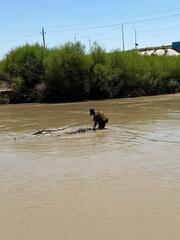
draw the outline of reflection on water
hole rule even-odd
[[[180,226],[180,164],[179,160],[180,150],[180,94],[172,95],[131,99],[120,99],[104,101],[61,104],[42,104],[6,105],[0,106],[0,210],[1,214],[0,223],[0,239],[12,240],[80,239],[84,240],[115,239],[139,240],[150,239],[180,239]],[[103,110],[108,116],[110,120],[106,130],[91,131],[92,124],[88,112],[91,107]],[[46,134],[34,135],[32,134],[41,129],[58,129],[62,130]]]

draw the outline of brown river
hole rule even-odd
[[[130,99],[120,99],[61,104],[36,104],[0,105],[0,240],[122,240],[180,240],[180,94]],[[110,119],[105,130],[90,131],[93,124],[88,112],[91,107],[104,111]],[[53,129],[61,128],[46,134],[32,135],[40,129]]]

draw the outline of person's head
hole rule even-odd
[[[90,112],[90,116],[93,115],[94,115],[95,111],[95,110],[91,108],[89,111]]]

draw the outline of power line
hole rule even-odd
[[[137,23],[148,22],[158,20],[171,18],[175,17],[180,16],[180,13],[176,14],[175,14],[164,16],[151,18],[140,20],[129,22],[125,22],[122,24],[132,24]]]
[[[95,26],[82,28],[72,29],[65,29],[53,31],[48,31],[48,33],[53,33],[66,32],[70,32],[77,31],[75,32],[79,31],[90,30],[99,29],[111,27],[118,26],[122,25],[119,23],[118,24],[104,25]]]
[[[162,31],[174,28],[179,28],[180,26],[180,25],[174,25],[170,26],[162,28],[148,30],[144,30],[136,31],[139,33],[146,33],[151,32]]]
[[[99,25],[87,27],[79,28],[64,29],[51,31],[48,31],[48,33],[68,32],[79,31],[92,30],[97,29],[110,28],[115,27],[119,28],[122,24],[126,25],[130,24],[146,22],[158,20],[171,18],[175,17],[180,16],[180,13],[176,13],[178,14],[175,14],[163,16],[151,18],[141,19],[143,20],[131,21],[124,21],[121,23],[110,24],[104,25]],[[75,26],[83,24],[87,24],[85,23],[80,23],[82,24],[64,25],[67,26]],[[174,9],[170,9],[168,10],[156,12],[158,13],[165,12],[173,10]],[[113,31],[113,29],[111,29],[103,32],[102,34],[108,32]],[[25,32],[21,33],[16,34],[16,35],[20,35],[28,33],[29,32]],[[131,18],[136,18],[134,17],[128,17]],[[43,36],[43,31],[41,33]],[[45,36],[45,31],[44,34]],[[126,19],[128,19],[127,17]]]
[[[147,22],[154,21],[158,20],[171,18],[174,17],[180,16],[179,12],[178,14],[174,14],[165,16],[150,18],[136,21],[128,22],[126,22],[122,23],[121,28],[122,26],[122,38],[123,48],[123,52],[125,49],[125,38],[124,29],[124,25],[132,24],[137,23]]]
[[[112,24],[102,25],[93,26],[89,27],[77,28],[65,29],[50,31],[48,31],[48,33],[52,33],[65,32],[81,31],[90,30],[106,28],[120,26],[123,24],[125,25],[130,24],[138,23],[147,22],[158,20],[171,18],[175,17],[180,16],[180,13],[176,13],[178,14],[175,14],[163,16],[151,18],[141,19],[143,20],[131,21],[126,21],[125,23],[125,21],[121,23]]]
[[[32,34],[30,35],[25,35],[21,37],[15,38],[11,38],[4,40],[0,41],[0,43],[10,42],[13,41],[23,39],[29,37],[27,38],[32,37],[36,36],[34,35],[36,34]]]
[[[154,15],[161,13],[169,12],[172,11],[177,10],[175,11],[180,10],[180,8],[174,8],[170,9],[154,12],[149,13],[141,15],[131,16],[123,18],[120,19],[122,20],[117,20],[125,23],[126,21],[126,19],[140,18],[145,16]],[[81,22],[82,23],[68,24],[59,26],[59,28],[66,27],[70,27],[77,26],[86,25],[94,23],[98,23],[109,22],[109,20],[101,20],[103,21],[98,20],[97,21]],[[23,32],[15,33],[14,35],[22,35],[30,33],[28,32],[30,31],[25,31],[27,32]],[[118,26],[122,24],[120,23],[118,24],[114,24],[102,26],[103,28],[108,27],[114,26],[118,25]],[[97,28],[95,27],[101,28],[101,26],[94,26],[92,27],[83,28],[84,30],[93,28],[91,29]],[[8,40],[10,38],[13,38],[13,35],[11,36],[7,36]],[[73,29],[69,29],[71,30],[61,30],[64,31],[73,31]],[[128,22],[128,24],[133,23],[137,22],[136,21],[134,22]],[[37,32],[31,32],[33,34],[37,34]],[[52,33],[55,32],[59,32],[57,31],[51,31]],[[35,29],[41,28],[39,27],[35,27]],[[45,27],[48,28],[48,26]],[[79,29],[74,29],[77,30]],[[109,31],[108,29],[107,31]],[[110,31],[112,31],[111,29]],[[81,31],[81,28],[80,29]],[[2,40],[2,37],[1,38]],[[6,37],[5,38],[6,40]]]
[[[132,24],[136,23],[140,23],[154,21],[165,19],[173,18],[179,16],[180,16],[180,13],[176,13],[178,14],[173,14],[164,16],[149,18],[144,19],[135,21],[131,21],[127,22],[127,21],[123,23],[111,24],[107,25],[95,26],[83,28],[73,29],[68,29],[57,31],[51,31],[50,33],[64,32],[68,32],[77,31],[75,32],[90,30],[106,28],[113,27],[120,27],[121,25],[122,45],[123,51],[125,51],[125,36],[124,25]],[[107,31],[112,31],[111,29]]]
[[[22,32],[16,33],[13,35],[14,34],[5,37],[1,37],[1,39],[5,40],[8,39],[6,40],[14,38],[14,35],[19,36],[26,36],[30,34],[32,35],[32,34],[36,35],[34,34],[38,34],[38,32],[33,32],[25,31],[27,32]]]
[[[122,32],[122,38],[123,46],[123,50],[125,50],[125,43],[124,28],[123,24],[118,23],[118,24],[105,25],[89,27],[85,28],[81,28],[77,29],[76,30],[77,31],[81,30],[85,30],[98,29],[116,26],[115,28],[104,31],[101,33],[100,33],[95,34],[98,35],[114,31],[115,30],[119,29],[120,25],[121,26]],[[173,17],[180,16],[180,14],[174,14],[170,15],[158,17],[145,19],[137,21],[129,22],[124,23],[124,24],[137,23],[144,22],[153,21],[161,19],[171,18]],[[55,31],[53,32],[70,31],[75,31],[75,30],[76,29],[67,29],[68,30]],[[166,28],[163,28],[159,29],[159,30],[161,30],[168,29]],[[105,38],[108,39],[114,39],[112,38]],[[158,28],[157,30],[153,30],[158,32]],[[137,31],[140,32],[144,32],[142,31]],[[167,27],[169,28],[171,27]]]
[[[49,34],[63,32],[77,32],[93,30],[98,29],[96,30],[104,29],[105,31],[94,34],[95,35],[99,35],[114,31],[115,30],[121,29],[122,33],[123,49],[125,49],[125,39],[124,41],[125,36],[123,27],[124,27],[125,24],[126,26],[130,24],[148,22],[153,21],[157,21],[159,20],[172,18],[180,16],[180,13],[175,13],[177,14],[173,14],[164,16],[160,16],[151,18],[147,18],[139,20],[133,21],[128,21],[121,23],[110,24],[102,25],[98,25],[86,27],[77,28],[61,29],[57,31],[48,31]],[[22,36],[18,37],[19,38],[14,37],[2,40],[0,42],[1,43],[9,41],[13,41],[25,38],[26,37],[33,37],[37,35],[35,33],[28,35],[25,34],[26,32],[22,33],[17,34]],[[143,31],[137,31],[141,33],[146,32],[160,31],[165,30],[169,28],[175,27],[179,27],[179,25],[173,25],[175,26],[171,26],[163,28],[151,30]],[[43,45],[45,48],[46,43],[45,42],[45,35],[44,28],[42,28],[42,32],[41,32],[43,40]],[[174,10],[172,9],[173,10],[160,11],[155,14],[160,13]],[[81,24],[73,24],[73,26],[76,26]],[[134,17],[129,17],[132,18]],[[84,24],[86,23],[81,23]],[[24,33],[25,35],[23,36]]]
[[[180,8],[174,8],[170,9],[159,11],[149,13],[141,15],[138,15],[121,18],[121,19],[117,21],[126,22],[126,19],[141,18],[147,16],[154,15],[167,12],[173,11],[177,10],[176,11],[180,10]],[[111,21],[107,20],[95,20],[97,21],[81,22],[82,23],[69,24],[57,26],[59,28],[66,27],[70,27],[77,26],[86,25],[90,24],[107,22],[112,22],[112,19]],[[49,28],[49,26],[46,26],[46,28]]]
[[[180,8],[174,8],[176,9],[171,9],[165,10],[154,12],[148,14],[147,12],[147,14],[132,16],[124,18],[123,22],[125,22],[126,19],[136,18],[147,17],[145,16],[155,15],[161,13],[163,13],[176,10],[176,11],[180,10]]]
[[[93,36],[102,35],[116,30],[120,30],[119,27],[119,26],[105,31],[94,34],[90,35],[92,36],[95,35]]]

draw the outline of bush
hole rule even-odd
[[[88,76],[88,59],[85,54],[85,50],[83,45],[79,43],[68,43],[62,46],[58,49],[53,49],[46,59],[45,61],[46,75],[46,99],[52,101],[70,101],[81,100],[86,99],[89,91]]]
[[[3,66],[1,71],[2,71],[7,74],[10,78],[10,83],[11,83],[14,90],[16,92],[22,96],[24,96],[21,101],[25,101],[29,102],[34,101],[36,100],[33,95],[32,93],[35,85],[38,83],[42,82],[44,77],[44,68],[43,61],[45,54],[45,50],[37,44],[36,45],[30,46],[31,45],[26,45],[22,47],[17,48],[8,53],[5,58],[3,62]]]
[[[37,44],[33,45],[27,45],[11,50],[0,63],[0,82],[4,82],[13,88],[14,92],[12,102],[35,102],[39,101],[54,102],[58,102],[75,101],[89,99],[118,98],[116,97],[133,97],[145,95],[150,95],[176,92],[180,91],[180,57],[156,56],[143,56],[134,51],[122,52],[118,50],[108,53],[96,43],[93,44],[88,55],[85,51],[85,47],[80,42],[74,43],[69,42],[59,47],[51,49],[45,49]]]

